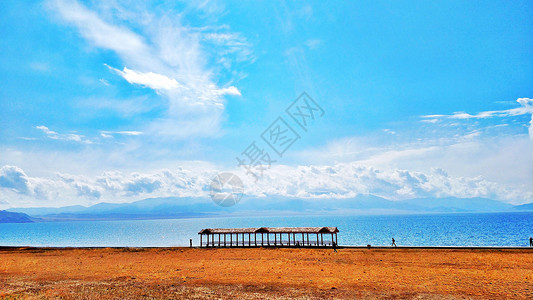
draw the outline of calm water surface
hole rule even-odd
[[[93,221],[32,223],[20,224],[0,224],[0,246],[95,246],[188,246],[190,237],[196,246],[199,242],[198,233],[202,228],[219,227],[244,227],[313,226],[337,226],[340,230],[338,240],[340,245],[390,245],[391,236],[395,238],[398,245],[415,246],[529,246],[528,238],[533,235],[533,213],[527,212],[511,213],[412,215],[360,216],[310,216],[205,218],[162,220]]]

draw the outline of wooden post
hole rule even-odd
[[[224,247],[226,247],[226,235],[228,234],[224,233]]]
[[[335,234],[331,233],[331,246],[333,246],[334,240],[334,235]]]
[[[202,235],[204,234],[200,234],[200,249],[202,246]]]
[[[317,246],[319,246],[319,233],[316,233],[317,242]]]
[[[233,234],[231,232],[230,234],[230,247],[234,246],[233,245],[232,242],[232,238]]]
[[[239,246],[238,239],[238,233],[236,233],[236,246],[238,247]]]
[[[307,242],[308,246],[310,246],[309,233],[305,234],[307,235]]]
[[[242,245],[244,248],[245,244],[245,235],[243,231],[242,236]]]
[[[274,233],[274,245],[277,246],[277,233]]]
[[[291,233],[287,233],[288,235],[288,246],[290,246],[291,245],[290,234]]]
[[[267,233],[267,245],[270,246],[269,238],[270,234],[271,233]]]
[[[251,233],[248,233],[249,240],[248,244],[249,248],[251,245]]]
[[[323,234],[322,233],[320,234],[321,240],[321,245],[324,245],[323,238]]]
[[[261,246],[263,246],[264,236],[263,232],[262,234],[261,232]]]
[[[337,233],[335,233],[335,240],[338,247]]]
[[[254,232],[254,243],[256,247],[257,245],[257,234],[258,233]]]

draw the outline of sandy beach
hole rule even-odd
[[[533,298],[533,251],[524,249],[341,249],[336,253],[331,249],[267,249],[263,248],[245,249],[149,248],[68,248],[64,249],[42,248],[1,248],[0,253],[0,296],[4,298],[60,298],[107,299],[130,298],[242,298],[253,299],[276,298],[401,298],[446,299],[467,298],[478,299]]]

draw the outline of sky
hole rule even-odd
[[[291,2],[277,1],[82,1],[72,0],[16,1],[7,0],[0,3],[0,208],[90,205],[101,202],[128,202],[157,197],[209,197],[210,182],[220,172],[233,172],[244,182],[244,199],[266,197],[342,199],[370,194],[393,200],[416,198],[481,197],[517,204],[533,202],[533,5],[532,1],[448,1],[444,2],[410,1]]]

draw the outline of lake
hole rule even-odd
[[[56,246],[60,247],[71,246],[129,246],[133,247],[158,246],[188,246],[191,237],[195,246],[199,244],[198,232],[203,228],[252,227],[319,226],[337,226],[339,230],[338,239],[339,245],[390,245],[390,241],[393,236],[399,246],[529,246],[529,236],[533,236],[533,212],[517,212],[515,213],[496,213],[397,215],[323,216],[240,217],[155,220],[84,221],[70,222],[55,222],[8,224],[0,224],[0,246]]]

